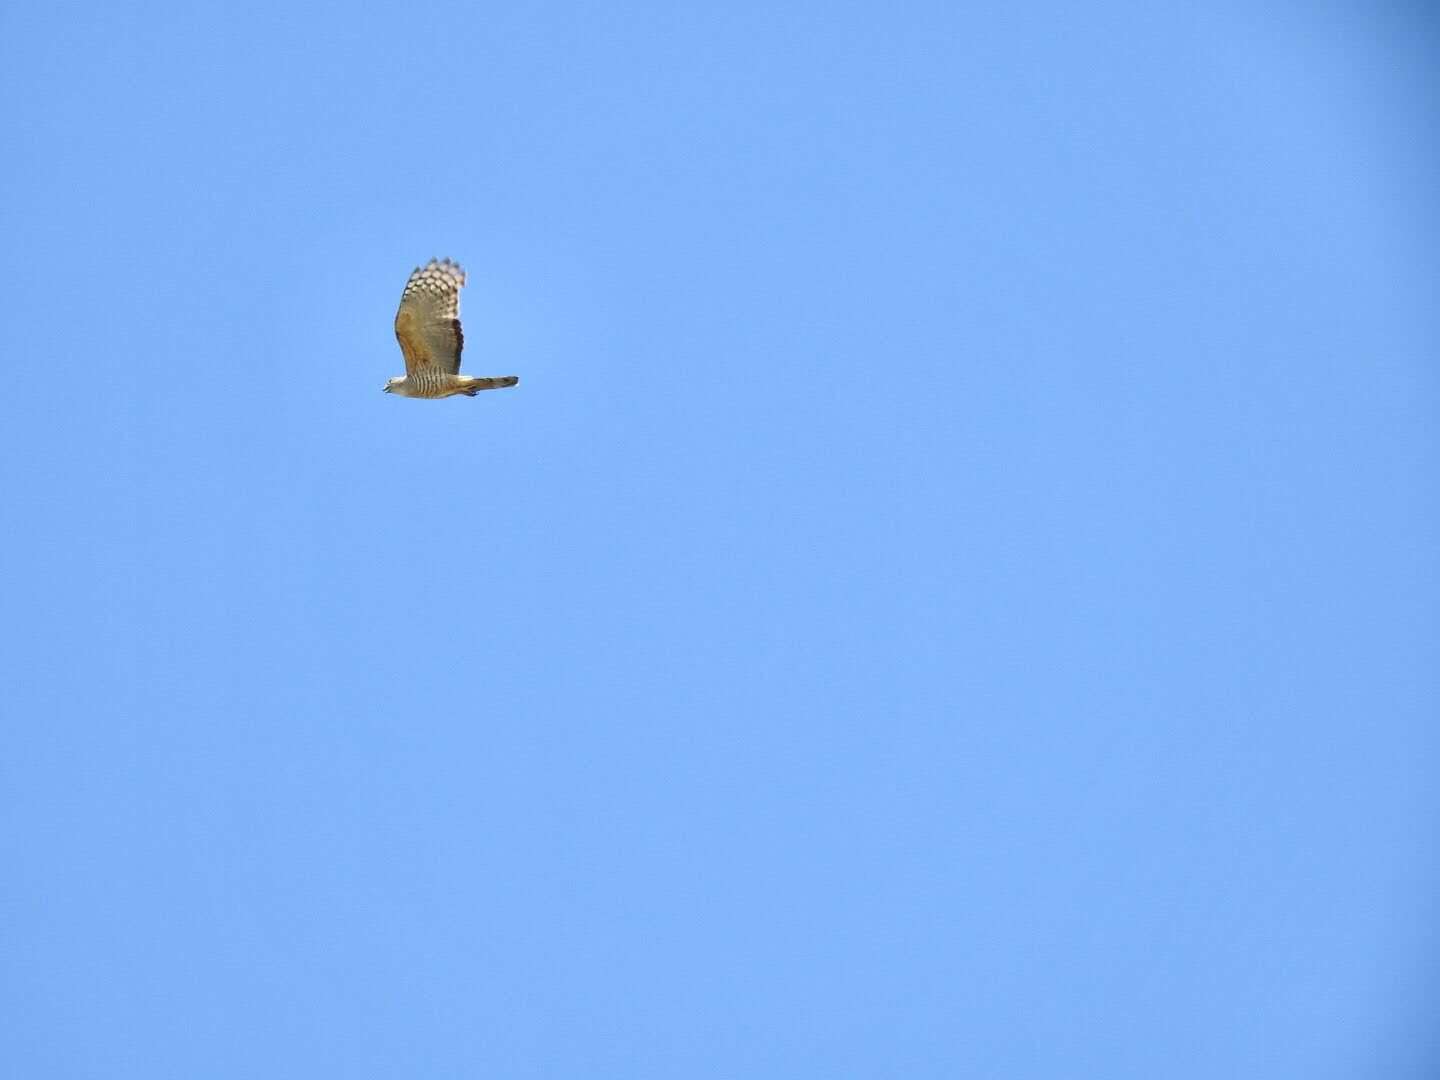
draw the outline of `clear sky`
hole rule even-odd
[[[0,312],[5,321],[0,739],[0,1073],[51,1080],[239,1078],[1421,1078],[1437,1067],[1440,633],[1437,28],[1421,8],[1379,4],[654,4],[5,5],[0,11]],[[407,273],[434,255],[465,264],[466,371],[521,376],[518,389],[429,403],[380,393],[402,365],[390,324]]]

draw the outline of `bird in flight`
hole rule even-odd
[[[466,280],[465,270],[447,258],[416,268],[405,285],[395,320],[395,332],[404,356],[407,375],[390,378],[384,388],[384,392],[418,398],[441,398],[462,394],[473,397],[478,391],[515,386],[518,376],[476,377],[458,374],[464,341],[459,316],[459,293]]]

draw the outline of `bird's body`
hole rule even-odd
[[[442,373],[429,378],[418,379],[414,376],[396,377],[384,390],[400,396],[418,398],[441,398],[462,394],[472,397],[481,390],[504,388],[516,385],[519,381],[517,376],[493,377],[475,377],[456,374]]]
[[[459,292],[466,280],[464,270],[450,259],[432,260],[427,265],[414,271],[405,285],[395,321],[395,332],[405,358],[406,376],[391,378],[384,388],[386,392],[417,398],[441,398],[461,394],[473,397],[478,391],[513,386],[519,381],[517,376],[477,377],[458,374],[464,339],[459,318]]]

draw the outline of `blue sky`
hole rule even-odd
[[[1423,1077],[1435,1068],[1437,599],[1436,28],[1419,7],[1344,5],[658,5],[8,5],[0,14],[0,309],[9,331],[3,462],[2,1010],[5,1075],[58,1078],[325,1077]],[[466,371],[521,376],[518,389],[431,403],[380,394],[402,363],[389,324],[410,268],[447,254],[465,264]]]

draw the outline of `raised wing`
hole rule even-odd
[[[428,370],[458,374],[464,341],[459,318],[459,292],[467,280],[463,268],[448,259],[438,261],[433,259],[425,266],[414,271],[405,285],[395,320],[395,332],[403,352],[408,377],[414,377]]]

